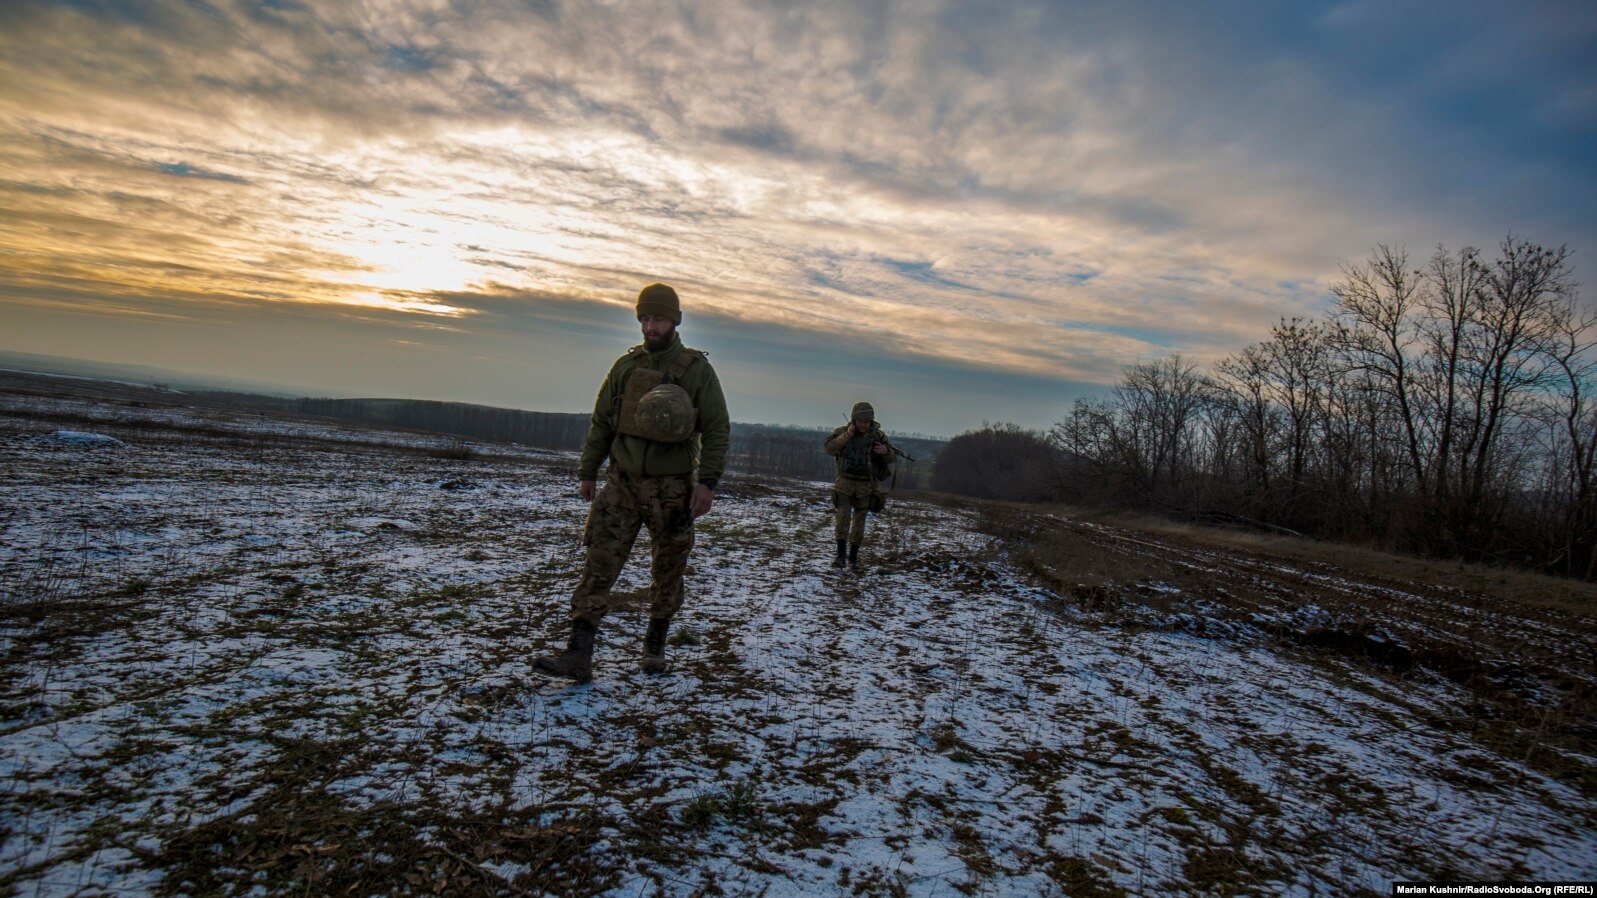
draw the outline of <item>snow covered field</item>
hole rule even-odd
[[[860,574],[830,571],[830,510],[822,484],[732,482],[700,527],[668,677],[638,671],[646,598],[645,536],[616,590],[625,603],[602,627],[593,684],[573,687],[532,673],[531,656],[562,637],[585,507],[574,494],[574,457],[480,445],[469,460],[440,438],[100,402],[0,394],[0,896],[217,894],[892,895],[1389,894],[1394,879],[1597,879],[1597,796],[1471,739],[1457,711],[1470,698],[1445,679],[1311,654],[1234,628],[1124,627],[1076,607],[1024,575],[968,511],[903,500],[882,517]]]

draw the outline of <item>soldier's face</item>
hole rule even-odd
[[[667,317],[654,315],[641,315],[639,320],[646,347],[652,351],[669,345],[675,326],[671,319]]]

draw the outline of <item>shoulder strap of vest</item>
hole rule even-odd
[[[648,355],[648,350],[644,344],[639,344],[630,348],[618,361],[618,366],[622,362],[632,360],[632,365],[622,372],[615,401],[618,409],[622,401],[623,394],[631,382],[633,372],[637,369],[638,363]]]
[[[669,380],[673,382],[678,381],[693,363],[704,357],[703,352],[683,346],[678,352],[667,372]]]

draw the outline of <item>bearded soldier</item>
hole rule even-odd
[[[835,517],[836,556],[833,563],[837,567],[858,564],[858,554],[863,541],[867,513],[881,510],[884,502],[877,483],[890,475],[894,459],[891,445],[875,418],[871,403],[860,401],[852,407],[849,423],[834,430],[823,444],[824,451],[835,457],[838,474],[833,490]]]
[[[645,341],[616,360],[599,391],[579,463],[579,496],[592,503],[583,535],[586,554],[583,572],[571,600],[570,638],[563,654],[535,658],[535,669],[584,682],[591,680],[591,660],[598,623],[610,608],[609,594],[642,526],[647,526],[652,544],[649,622],[642,652],[642,669],[653,674],[666,671],[665,646],[668,626],[682,604],[684,568],[694,541],[694,519],[708,512],[723,469],[729,441],[729,416],[719,380],[704,353],[684,346],[675,330],[682,318],[678,296],[672,287],[657,282],[642,289],[635,308]],[[597,486],[598,470],[607,457],[610,462],[602,489]]]

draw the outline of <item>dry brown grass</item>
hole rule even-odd
[[[1426,559],[1358,545],[1179,522],[1154,516],[1117,512],[1097,512],[1066,506],[1036,506],[1038,511],[1147,533],[1193,545],[1219,548],[1299,561],[1332,565],[1349,572],[1385,580],[1412,581],[1488,595],[1527,606],[1576,613],[1597,613],[1597,584],[1525,571],[1453,560]]]
[[[963,510],[991,522],[1000,519],[1004,537],[1022,536],[1014,528],[1035,528],[1035,524],[1020,524],[1021,519],[1048,515],[1140,533],[1192,547],[1212,548],[1291,561],[1327,565],[1374,580],[1417,583],[1478,594],[1532,608],[1581,615],[1597,613],[1597,584],[1511,568],[1454,560],[1421,558],[1361,545],[1178,521],[1150,514],[1100,510],[1061,504],[1034,504],[973,499],[944,493],[915,492],[915,498],[945,507]],[[1125,569],[1116,568],[1119,581],[1157,576],[1159,564],[1132,578]],[[1095,585],[1098,581],[1090,564],[1083,568],[1083,581]],[[1097,552],[1085,547],[1078,554],[1102,564]]]

